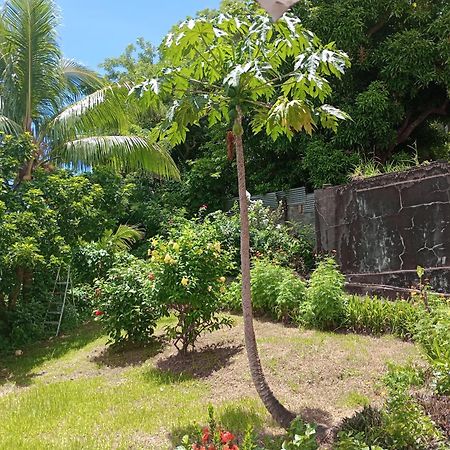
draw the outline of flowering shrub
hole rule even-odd
[[[256,440],[252,428],[247,429],[244,437],[239,445],[236,436],[229,431],[221,429],[216,423],[214,416],[214,411],[212,406],[208,407],[209,417],[209,422],[208,427],[202,428],[197,437],[192,440],[188,435],[184,436],[181,445],[177,446],[175,450],[266,450],[266,448],[256,444]],[[287,434],[281,445],[281,450],[317,450],[319,447],[316,438],[316,429],[311,425],[303,422],[300,418],[296,418],[291,424]],[[271,445],[270,448],[276,448]],[[276,445],[274,441],[272,444]]]
[[[93,303],[97,305],[93,313],[93,317],[100,321],[104,327],[112,342],[116,343],[126,340],[137,342],[147,342],[151,340],[158,319],[166,313],[165,308],[158,302],[152,294],[152,282],[151,278],[152,268],[149,263],[128,255],[120,264],[110,269],[104,279],[96,280]]]
[[[153,239],[151,243],[152,247],[149,251],[152,268],[151,282],[152,286],[152,295],[156,303],[164,305],[167,310],[175,314],[177,321],[176,325],[166,327],[167,334],[172,338],[177,349],[183,352],[187,351],[190,346],[194,346],[195,342],[201,333],[213,331],[225,326],[231,326],[231,319],[218,316],[220,300],[226,289],[226,280],[225,275],[230,267],[231,261],[229,253],[222,248],[222,244],[214,238],[213,230],[206,225],[189,222],[178,226],[170,231],[169,240]]]

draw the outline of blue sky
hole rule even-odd
[[[220,0],[87,0],[56,0],[57,5],[61,8],[62,24],[59,32],[63,51],[65,56],[76,60],[94,69],[106,58],[120,55],[128,44],[135,41],[137,37],[143,36],[147,40],[158,45],[169,30],[171,26],[188,15],[194,15],[196,11],[207,8],[218,8]]]

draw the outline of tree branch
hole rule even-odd
[[[410,114],[407,119],[398,132],[397,136],[396,145],[398,145],[406,141],[418,126],[422,124],[430,115],[445,115],[449,104],[449,100],[448,97],[440,107],[431,107],[422,112],[415,120],[409,123]]]

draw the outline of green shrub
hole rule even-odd
[[[254,260],[254,266],[251,271],[251,282],[252,302],[254,313],[262,315],[268,315],[273,318],[288,321],[292,321],[297,320],[300,312],[300,308],[306,297],[306,289],[305,284],[292,270],[273,263],[268,260]],[[241,311],[241,283],[239,280],[230,285],[229,289],[224,301],[225,308],[236,311]]]
[[[405,390],[397,388],[390,393],[383,416],[382,435],[384,446],[391,449],[402,450],[414,449],[421,450],[426,450],[430,448],[433,441],[442,440],[442,436],[436,428],[431,419],[427,416],[419,405]]]
[[[152,268],[150,264],[142,260],[128,256],[125,261],[109,270],[105,279],[97,280],[94,294],[96,298],[97,309],[94,313],[100,320],[110,338],[110,342],[117,343],[125,340],[135,342],[149,342],[152,338],[157,320],[167,312],[160,302],[155,301],[155,297],[152,293]]]
[[[433,448],[444,448],[439,446],[443,441],[443,435],[436,427],[432,420],[426,414],[414,397],[409,394],[411,386],[417,386],[423,383],[422,372],[410,367],[391,367],[389,372],[384,381],[388,389],[388,398],[384,407],[379,411],[369,406],[357,413],[352,417],[344,420],[339,432],[335,448],[339,450],[353,450],[366,448],[375,449],[404,450],[423,450]]]
[[[366,443],[365,437],[363,433],[345,432],[339,432],[338,435],[338,439],[334,447],[333,446],[334,450],[384,450],[383,448],[377,445],[370,445]]]
[[[304,282],[291,272],[292,273],[287,274],[278,287],[278,295],[275,304],[275,311],[278,319],[282,319],[284,322],[288,322],[298,320],[301,304],[305,301],[306,295],[306,287]]]
[[[170,232],[169,240],[153,239],[150,252],[153,270],[153,276],[152,295],[156,302],[175,314],[177,321],[176,325],[166,327],[166,331],[170,337],[174,339],[174,344],[178,350],[185,352],[189,346],[194,346],[196,340],[202,333],[216,330],[222,327],[231,325],[231,319],[218,315],[221,299],[226,291],[226,280],[225,275],[232,265],[230,255],[215,238],[214,230],[207,224],[189,222],[175,228]]]
[[[302,308],[301,322],[307,325],[329,330],[338,328],[344,323],[345,317],[345,299],[344,288],[345,278],[339,270],[336,263],[333,258],[324,258],[318,265],[312,274],[309,283],[306,293],[306,302]]]
[[[316,432],[315,428],[311,425],[303,422],[300,418],[296,418],[291,424],[288,433],[287,439],[283,442],[282,446],[282,450],[315,450],[319,448],[316,438]]]
[[[351,330],[357,332],[371,333],[377,335],[384,333],[391,333],[403,338],[413,338],[415,331],[415,327],[419,318],[424,312],[422,309],[406,301],[401,300],[391,301],[374,297],[366,297],[352,296],[347,299],[346,306],[346,326]]]
[[[433,374],[433,385],[436,392],[440,394],[450,394],[450,307],[446,304],[435,300],[431,305],[430,313],[423,314],[417,325],[417,331],[415,336],[415,340],[420,343],[424,351],[432,366]]]
[[[314,244],[314,231],[309,227],[290,224],[280,224],[281,216],[280,211],[264,207],[261,201],[250,203],[249,210],[251,257],[264,257],[279,265],[288,266],[300,273],[305,274],[309,272],[314,264],[313,250]],[[217,211],[206,216],[205,220],[216,230],[217,237],[232,254],[237,268],[240,263],[240,221],[238,207],[234,206],[229,214]]]

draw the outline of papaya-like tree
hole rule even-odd
[[[286,14],[277,22],[273,23],[264,11],[255,7],[254,3],[245,3],[239,15],[220,14],[213,18],[201,17],[183,22],[169,34],[162,45],[163,69],[158,77],[148,80],[134,88],[150,108],[171,100],[167,120],[153,131],[154,139],[168,139],[173,145],[183,141],[189,128],[204,121],[210,126],[222,122],[230,125],[228,141],[236,150],[241,229],[242,298],[246,347],[252,379],[262,401],[275,420],[284,427],[288,427],[294,416],[276,399],[265,378],[259,358],[253,323],[250,277],[250,246],[243,138],[245,129],[252,133],[265,132],[275,140],[282,135],[291,138],[295,132],[304,131],[309,134],[319,125],[336,130],[339,119],[346,119],[346,114],[324,102],[331,93],[328,75],[340,77],[349,63],[346,54],[336,49],[333,43],[323,45],[317,36],[304,28],[298,18]]]
[[[58,9],[52,0],[7,0],[4,4],[0,16],[0,131],[15,135],[27,132],[32,135],[35,149],[31,156],[26,160],[17,177],[17,183],[30,178],[34,169],[41,166],[51,166],[56,164],[71,165],[75,167],[111,164],[119,168],[144,169],[162,176],[177,177],[178,171],[168,152],[161,145],[153,144],[145,137],[145,133],[130,133],[132,119],[130,106],[125,108],[129,89],[125,86],[109,86],[94,72],[71,60],[64,59],[57,41]]]

